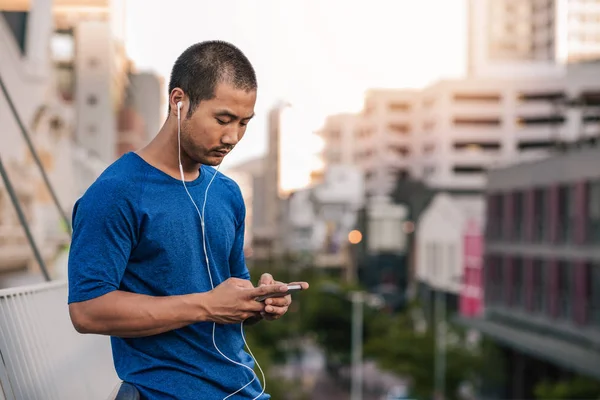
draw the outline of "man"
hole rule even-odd
[[[268,274],[262,276],[257,289],[251,284],[243,253],[245,207],[238,185],[209,166],[217,166],[242,138],[254,112],[257,84],[253,66],[239,49],[225,42],[211,41],[190,46],[174,63],[169,86],[169,116],[157,136],[139,152],[126,154],[110,166],[76,203],[73,212],[73,237],[69,261],[69,309],[73,324],[80,333],[110,334],[116,371],[121,379],[136,386],[144,399],[174,399],[183,400],[224,399],[239,390],[232,398],[268,399],[254,375],[252,358],[245,352],[240,324],[244,321],[273,320],[285,314],[291,302],[290,296],[270,298],[263,302],[255,301],[260,295],[282,293],[286,287]]]

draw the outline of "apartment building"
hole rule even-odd
[[[538,75],[559,70],[569,63],[593,60],[600,57],[600,1],[596,0],[469,0],[469,71],[472,76],[483,76],[520,73],[518,74]]]
[[[531,398],[533,387],[543,379],[562,380],[581,375],[600,380],[598,365],[600,357],[600,254],[597,243],[600,236],[600,213],[598,209],[600,190],[600,151],[595,147],[573,151],[542,160],[512,166],[491,171],[486,192],[487,210],[487,221],[484,274],[485,278],[485,314],[480,318],[462,320],[466,324],[491,337],[501,345],[510,370],[515,371],[514,380],[507,385],[508,392],[498,394],[499,398]]]
[[[364,108],[361,114],[342,114],[329,117],[319,132],[325,144],[322,156],[325,166],[336,165],[356,165],[362,170],[365,176],[366,189],[368,193],[383,195],[391,192],[397,178],[406,178],[412,175],[412,141],[414,106],[419,92],[408,90],[388,90],[379,89],[367,91]]]

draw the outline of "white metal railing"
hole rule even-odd
[[[74,330],[69,318],[67,302],[67,286],[64,281],[46,283],[30,286],[0,290],[0,400],[77,400],[81,399],[94,400],[106,400],[119,381],[114,369],[110,344],[108,337],[94,335],[81,335]]]

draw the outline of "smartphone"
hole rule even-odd
[[[294,284],[290,285],[287,285],[288,289],[286,292],[279,292],[257,297],[256,301],[262,302],[266,300],[268,298],[279,297],[283,297],[294,292],[302,290],[302,286],[299,284]]]

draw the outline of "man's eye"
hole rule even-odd
[[[216,119],[219,124],[222,125],[226,125],[228,122],[222,120],[217,118],[218,119]]]

